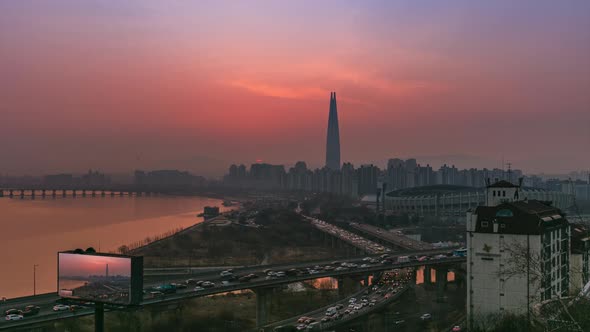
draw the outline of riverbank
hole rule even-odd
[[[320,238],[313,236],[315,230],[307,223],[303,222],[298,214],[286,209],[268,209],[258,215],[247,223],[227,217],[207,221],[166,238],[138,249],[131,251],[132,254],[144,256],[144,266],[149,267],[174,267],[189,266],[234,265],[238,266],[249,265],[285,263],[306,260],[330,259],[334,257],[346,255],[345,249],[327,248]]]

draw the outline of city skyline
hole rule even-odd
[[[33,174],[63,170],[82,171],[93,167],[113,173],[135,169],[183,168],[204,175],[221,175],[227,164],[260,159],[275,164],[306,160],[311,165],[323,165],[325,155],[320,143],[325,139],[325,97],[330,90],[339,92],[341,141],[343,161],[377,163],[392,156],[443,159],[462,155],[459,167],[499,165],[503,158],[530,172],[560,172],[587,168],[590,158],[583,152],[590,142],[588,90],[590,71],[590,3],[583,1],[568,2],[538,1],[478,3],[463,0],[451,5],[432,1],[420,4],[409,2],[347,2],[312,4],[308,2],[280,4],[193,3],[144,1],[135,4],[62,0],[50,4],[21,1],[0,3],[0,39],[4,40],[0,60],[6,65],[0,78],[1,115],[0,134],[2,161],[0,173]]]

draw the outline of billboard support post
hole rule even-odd
[[[95,332],[104,332],[104,304],[99,302],[95,303]]]

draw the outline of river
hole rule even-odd
[[[20,199],[0,198],[0,296],[9,298],[33,294],[34,278],[34,265],[36,265],[36,293],[55,292],[57,287],[57,252],[71,249],[92,247],[103,252],[115,251],[119,246],[142,240],[149,236],[159,235],[181,227],[185,228],[203,221],[195,216],[202,211],[204,206],[215,205],[222,208],[220,200],[201,197],[183,197],[155,196],[150,197],[120,197],[72,198]]]

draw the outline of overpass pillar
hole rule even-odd
[[[256,295],[256,323],[258,327],[265,326],[268,322],[271,306],[272,288],[255,288],[254,291]]]
[[[426,284],[430,284],[432,283],[431,272],[431,268],[429,266],[425,266],[424,271],[424,283]]]
[[[447,278],[448,268],[444,266],[441,266],[436,268],[436,288],[437,302],[445,302],[445,291],[447,282]]]
[[[344,297],[345,295],[360,291],[362,286],[361,281],[363,280],[363,276],[345,276],[337,279],[338,281],[337,286],[338,284],[338,292],[340,297]]]

